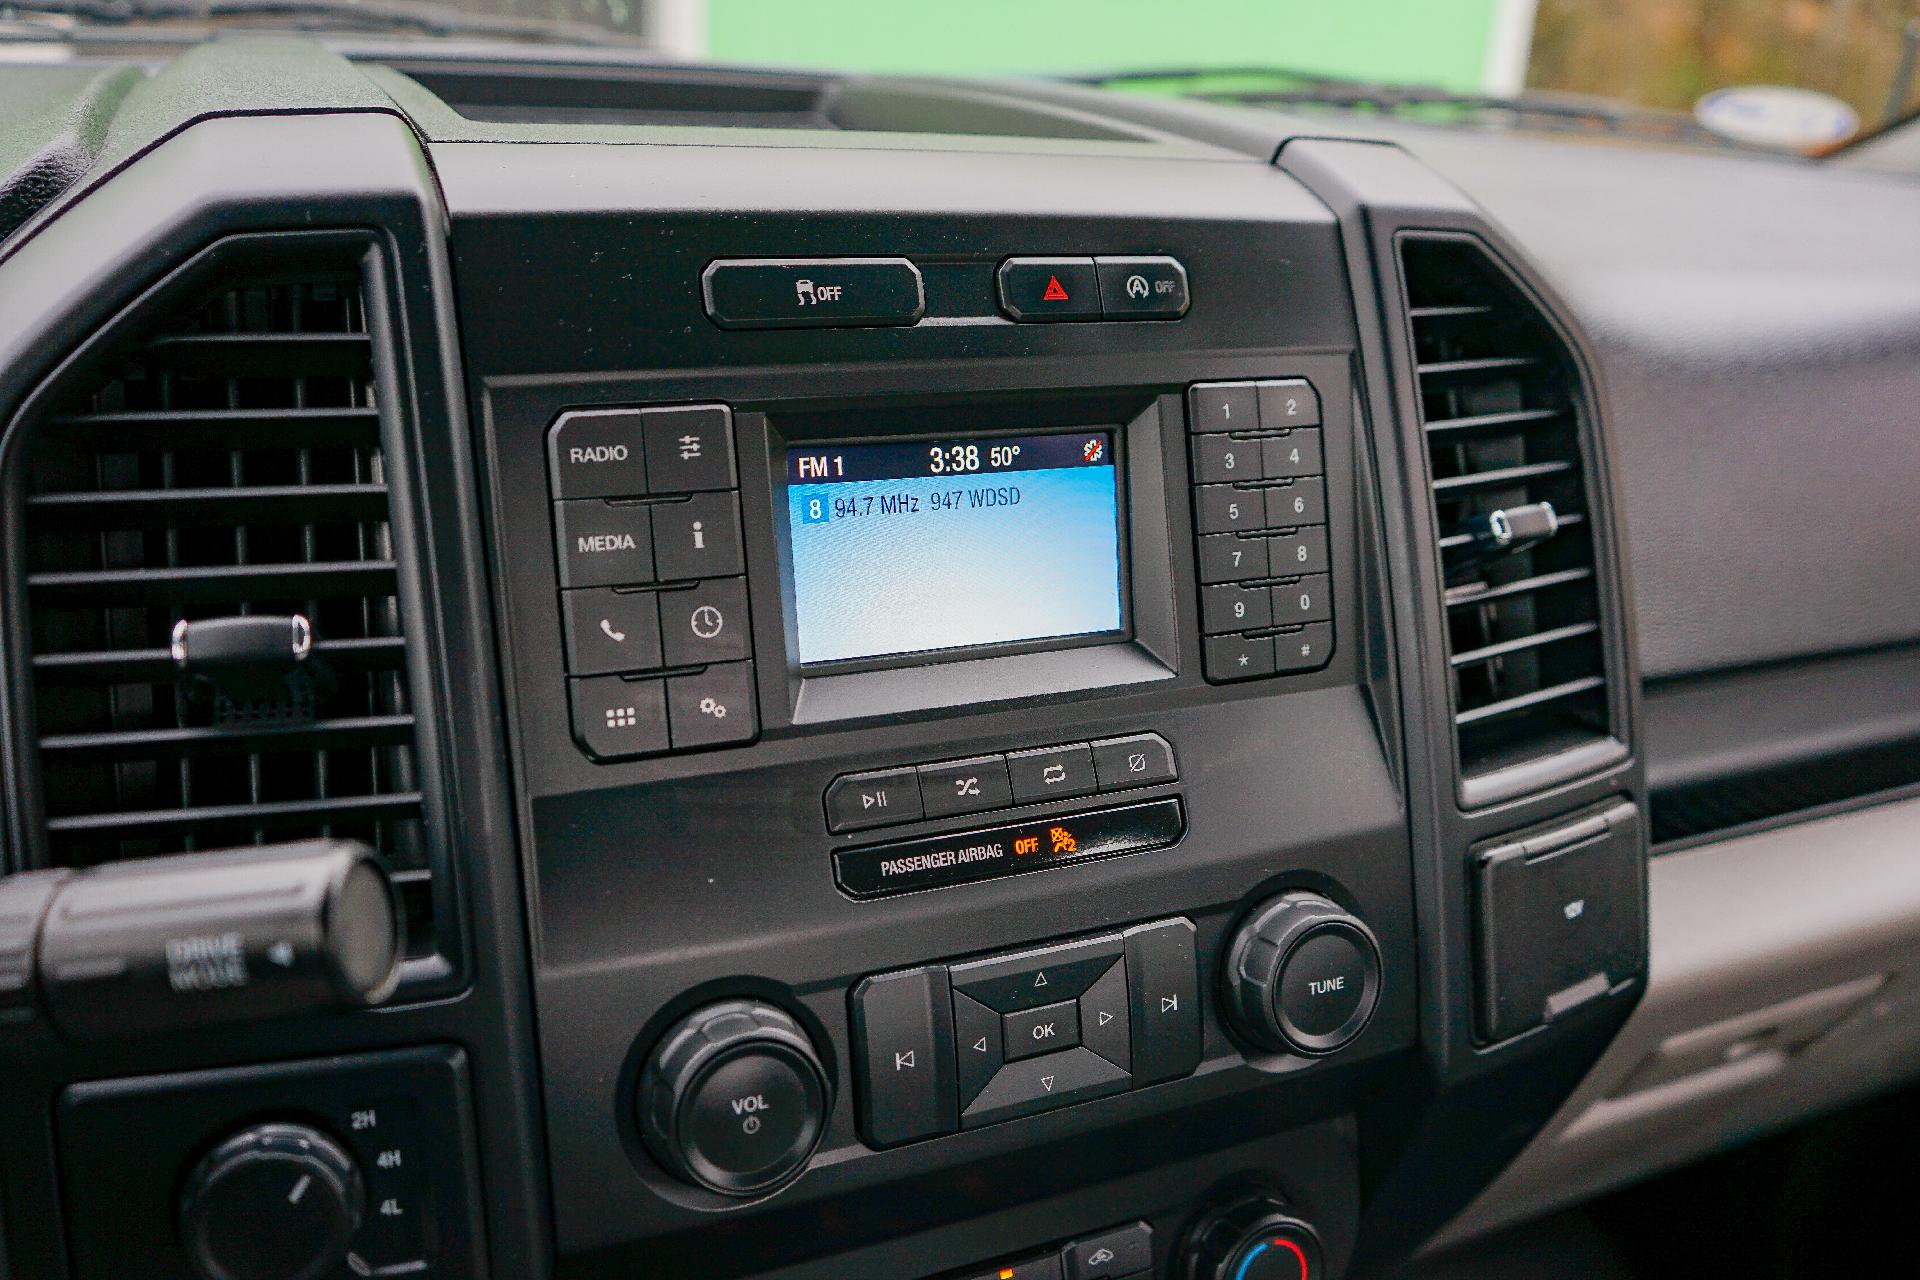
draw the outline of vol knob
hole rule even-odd
[[[1264,1048],[1310,1056],[1331,1054],[1349,1043],[1364,1030],[1379,1000],[1382,961],[1373,933],[1356,917],[1321,895],[1295,891],[1265,903],[1242,926],[1229,949],[1226,970],[1226,1009],[1233,1024],[1247,1039]]]
[[[730,1000],[698,1009],[667,1032],[641,1076],[636,1107],[648,1149],[674,1174],[719,1193],[745,1196],[767,1191],[799,1173],[822,1137],[829,1095],[824,1072],[805,1030],[784,1011],[760,1001]]]
[[[337,1143],[313,1128],[291,1123],[267,1123],[247,1129],[219,1144],[191,1171],[181,1195],[181,1235],[191,1265],[201,1280],[316,1280],[340,1267],[360,1223],[365,1201],[362,1177],[352,1157]]]
[[[1184,1250],[1180,1280],[1322,1280],[1322,1248],[1311,1226],[1289,1214],[1277,1198],[1254,1194],[1206,1214],[1190,1230]]]

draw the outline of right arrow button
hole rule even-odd
[[[1080,1031],[1082,1044],[1123,1069],[1131,1069],[1130,1012],[1128,998],[1126,965],[1117,959],[1080,999]]]
[[[1201,1029],[1194,925],[1182,918],[1136,927],[1125,934],[1126,979],[1130,998],[1132,1072],[1136,1086],[1188,1075],[1197,1068],[1201,1057]]]

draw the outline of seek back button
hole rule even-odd
[[[829,830],[839,832],[913,821],[921,818],[923,811],[917,772],[912,767],[841,776],[835,779],[825,793]]]

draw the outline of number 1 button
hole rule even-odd
[[[919,777],[926,817],[933,818],[1010,807],[1013,802],[1011,784],[1004,756],[991,755],[919,767]]]

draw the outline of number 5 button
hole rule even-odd
[[[926,817],[933,818],[1008,807],[1013,803],[1012,789],[1004,756],[992,755],[922,766],[918,770]]]

